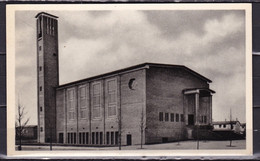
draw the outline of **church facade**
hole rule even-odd
[[[142,144],[158,143],[179,140],[192,139],[192,131],[196,125],[210,125],[212,122],[212,94],[216,93],[208,87],[211,80],[184,66],[167,64],[145,63],[96,76],[65,84],[59,86],[58,61],[58,28],[57,17],[41,11],[36,17],[37,21],[37,46],[38,86],[38,142],[56,142],[62,144],[71,144],[94,145],[103,146],[107,145],[111,146],[120,144],[127,145]]]

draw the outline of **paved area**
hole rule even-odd
[[[140,145],[124,146],[121,147],[122,150],[169,150],[180,149],[184,149],[188,150],[197,149],[197,146],[201,149],[245,149],[246,145],[246,140],[233,140],[231,146],[230,145],[230,141],[199,141],[199,144],[197,144],[197,141],[185,141],[159,144],[143,145],[143,149],[140,149]],[[116,147],[97,147],[67,146],[53,146],[52,149],[53,151],[68,150],[84,151],[85,150],[117,150],[120,148]],[[21,150],[28,151],[34,150],[37,151],[48,151],[50,150],[50,146],[46,146],[28,145],[23,145]]]

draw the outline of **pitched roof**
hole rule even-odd
[[[164,64],[154,63],[144,63],[136,65],[121,69],[110,72],[103,74],[87,78],[76,81],[71,82],[69,83],[63,84],[57,87],[58,88],[67,86],[82,82],[91,80],[96,79],[102,77],[106,77],[108,76],[120,74],[134,70],[142,69],[151,67],[155,67],[172,68],[181,68],[192,74],[197,77],[207,82],[211,83],[212,81],[209,79],[196,72],[185,66],[181,65]]]

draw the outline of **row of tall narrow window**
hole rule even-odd
[[[41,27],[42,21],[42,16],[40,16],[37,20],[37,38],[41,38],[42,36],[42,25]]]
[[[202,117],[201,115],[201,119],[200,122],[206,124],[207,122],[207,116],[203,115]]]
[[[167,113],[159,112],[159,121],[163,121],[167,122],[171,121],[169,122],[184,122],[184,115],[182,114],[174,113],[176,114],[172,113]]]
[[[55,20],[51,18],[45,17],[47,18],[46,23],[46,34],[48,34],[54,36],[55,32],[54,27],[55,27],[57,23],[56,20]]]
[[[56,20],[52,18],[47,17],[43,16],[45,17],[40,16],[37,20],[37,37],[40,38],[42,37],[42,21],[44,18],[45,22],[46,22],[44,27],[46,28],[46,34],[54,36],[55,34],[55,29],[57,26],[57,20]]]
[[[77,137],[75,132],[73,133],[67,133],[67,143],[70,144],[76,144],[76,141]]]
[[[103,145],[104,143],[103,136],[103,132],[92,132],[91,135],[91,141],[90,143],[89,136],[89,132],[80,132],[78,136],[79,137],[78,144],[86,144],[99,145]],[[118,143],[118,131],[114,131],[110,132],[106,132],[106,143],[104,144],[111,145],[117,145]],[[70,144],[77,144],[77,136],[76,132],[71,132],[73,133],[67,133],[67,143]]]
[[[110,80],[108,81],[107,82],[107,101],[108,109],[107,113],[108,117],[112,117],[116,116],[116,108],[117,103],[116,94],[117,94],[116,89],[116,81],[114,80]],[[97,83],[92,84],[92,92],[91,97],[92,111],[92,117],[93,119],[101,117],[101,83],[99,82]],[[72,88],[67,90],[67,99],[68,119],[73,121],[76,117],[76,106],[75,104],[77,99],[76,98],[75,90],[76,89]],[[86,119],[87,117],[87,95],[86,86],[80,86],[78,90],[79,90],[79,97],[78,95],[79,103],[79,118],[82,119]]]

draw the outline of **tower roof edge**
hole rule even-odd
[[[58,17],[48,13],[44,12],[41,12],[39,13],[34,17],[37,18],[41,15],[46,15],[56,19],[57,17],[58,19]]]

